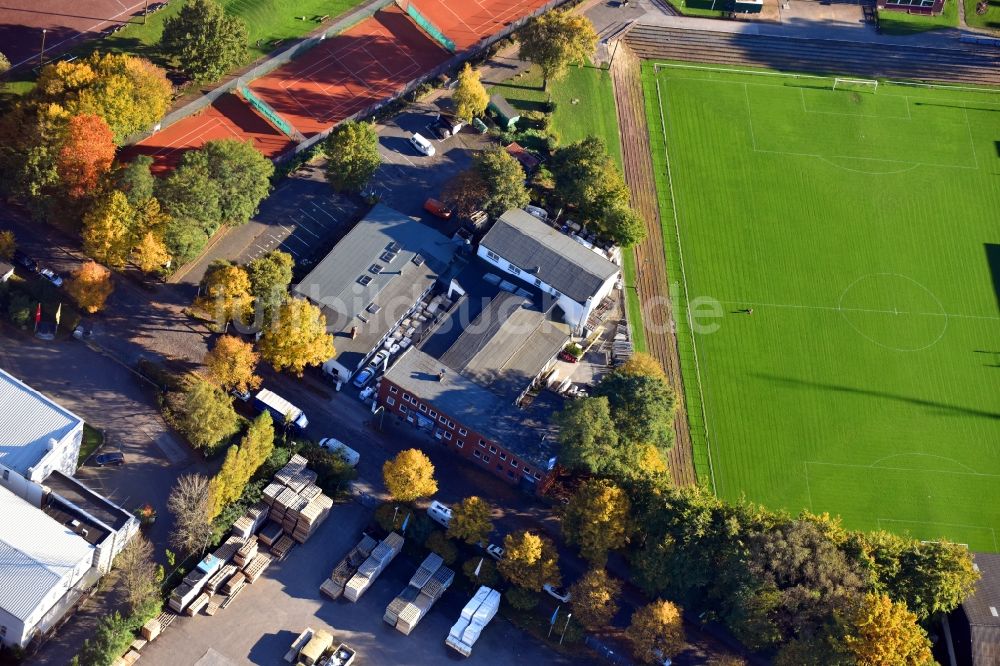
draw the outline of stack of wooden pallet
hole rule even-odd
[[[287,535],[283,535],[280,539],[271,546],[271,552],[278,560],[282,560],[288,553],[295,544],[295,542]]]
[[[246,584],[247,579],[243,572],[237,572],[223,585],[221,591],[224,595],[233,596]]]
[[[271,556],[265,553],[259,553],[244,567],[243,572],[248,582],[252,584],[256,581],[271,562],[272,560]]]
[[[229,562],[234,556],[237,550],[245,543],[245,539],[237,536],[230,536],[224,544],[214,551],[213,555],[224,563]]]
[[[361,540],[349,554],[337,564],[330,576],[321,586],[320,591],[333,599],[339,598],[343,592],[346,582],[357,572],[359,565],[367,559],[378,543],[365,533]]]
[[[300,543],[305,543],[327,518],[333,506],[333,500],[320,492],[299,512],[299,518],[291,536]]]
[[[283,532],[281,525],[274,522],[268,522],[266,526],[261,531],[258,536],[259,542],[269,547],[273,545],[281,536]]]
[[[234,563],[241,568],[246,566],[258,553],[258,541],[256,536],[251,536],[237,551],[234,556]]]
[[[205,584],[205,591],[210,594],[214,594],[237,570],[237,566],[231,564],[227,564],[212,576]]]

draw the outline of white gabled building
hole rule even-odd
[[[37,486],[54,471],[58,470],[70,477],[77,469],[83,431],[83,420],[39,392],[29,387],[4,371],[0,370],[0,463],[0,484],[37,506],[40,500]]]
[[[57,624],[82,594],[112,567],[114,558],[138,531],[139,523],[136,517],[73,478],[78,466],[84,420],[0,369],[0,644],[22,647]]]
[[[586,327],[590,314],[612,291],[620,275],[620,267],[602,255],[580,244],[572,238],[520,209],[512,209],[503,214],[480,242],[477,254],[491,264],[554,298],[575,334],[580,335]]]
[[[43,633],[52,627],[99,576],[93,566],[96,548],[83,537],[15,494],[0,486],[0,604],[0,643],[10,646],[24,646],[38,633]]]

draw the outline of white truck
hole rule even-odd
[[[471,600],[465,606],[458,621],[453,625],[445,642],[450,647],[466,657],[470,656],[473,646],[477,641],[482,631],[497,613],[500,602],[500,593],[496,590],[482,585]]]
[[[302,411],[287,400],[268,389],[262,389],[254,397],[254,405],[259,412],[267,411],[271,412],[276,428],[287,423],[301,432],[308,428],[308,419]]]

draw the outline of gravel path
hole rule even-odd
[[[692,449],[675,333],[664,247],[642,90],[639,61],[625,44],[621,42],[611,68],[617,108],[624,165],[624,174],[631,192],[631,203],[646,221],[647,237],[635,250],[638,269],[637,292],[641,304],[649,351],[663,366],[679,398],[679,408],[675,422],[676,442],[669,454],[669,467],[675,483],[681,486],[694,485],[697,481],[692,458]]]

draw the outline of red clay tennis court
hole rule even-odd
[[[127,161],[138,155],[149,155],[155,159],[153,170],[158,173],[175,167],[185,151],[203,146],[206,142],[219,139],[232,138],[243,140],[253,139],[255,147],[267,157],[274,158],[292,146],[291,140],[258,115],[241,99],[232,94],[225,94],[203,111],[183,119],[124,151],[123,159]]]
[[[472,46],[481,40],[498,32],[508,24],[522,17],[527,16],[546,4],[545,0],[400,0],[412,5],[455,43],[458,50],[463,50]]]
[[[251,90],[276,111],[297,130],[307,137],[326,130],[332,125],[376,102],[392,96],[410,81],[445,61],[450,55],[421,31],[397,7],[391,7],[362,22],[343,33],[324,41],[303,56],[251,83]]]
[[[47,31],[45,38],[45,62],[49,61],[79,39],[97,37],[103,28],[129,21],[133,15],[142,11],[144,4],[143,0],[89,0],[82,2],[75,0],[7,0],[0,5],[0,51],[6,55],[14,68],[23,65],[38,65],[43,29]]]

